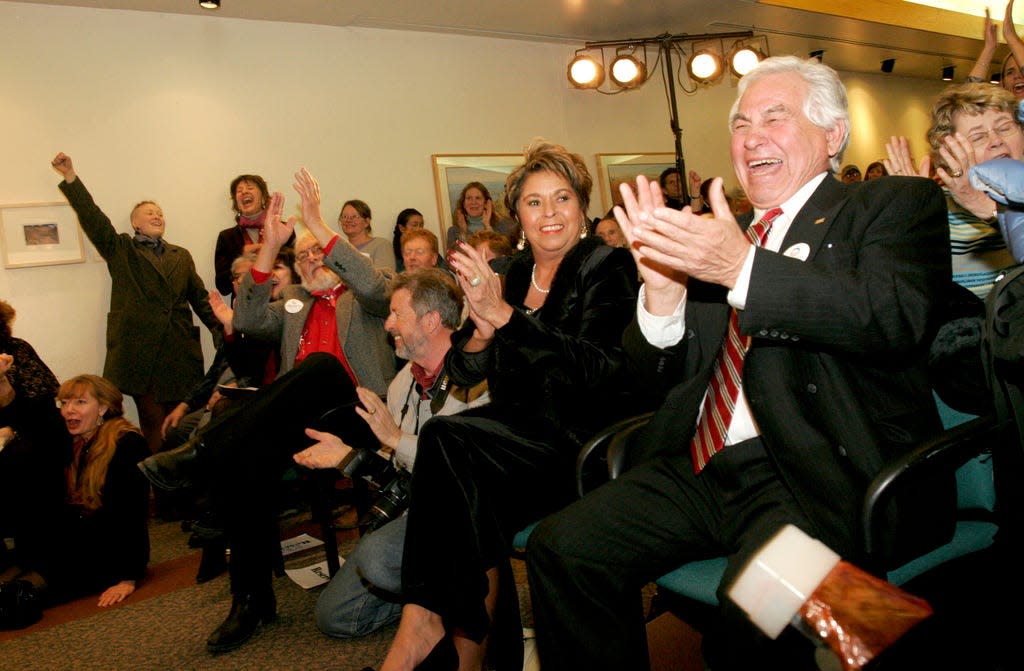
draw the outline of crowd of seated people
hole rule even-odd
[[[911,214],[924,221],[947,217],[954,278],[982,297],[1000,269],[1012,264],[991,221],[994,204],[966,181],[970,167],[998,155],[1022,159],[1024,139],[1011,90],[977,82],[944,91],[933,111],[930,158],[916,167],[905,139],[893,138],[884,167],[891,176],[848,187],[836,180],[850,124],[827,70],[795,59],[772,59],[770,69],[741,85],[732,122],[734,158],[747,156],[771,104],[791,106],[802,147],[780,146],[780,161],[797,161],[801,180],[776,183],[770,169],[736,169],[752,210],[736,216],[720,180],[689,175],[695,198],[686,209],[678,171],[622,189],[623,206],[588,235],[591,178],[581,157],[558,145],[537,141],[505,184],[506,221],[498,217],[486,185],[469,183],[460,194],[443,259],[437,237],[412,207],[399,214],[393,242],[371,236],[371,209],[359,199],[345,202],[333,230],[323,220],[318,182],[304,169],[294,176],[306,232],[295,236],[295,218],[283,219],[284,199],[256,175],[239,175],[230,186],[237,224],[217,236],[217,291],[190,307],[225,338],[205,381],[178,392],[161,425],[164,450],[155,455],[125,418],[116,382],[84,374],[60,386],[43,364],[29,385],[23,374],[34,355],[6,334],[0,365],[0,459],[39,459],[39,471],[55,520],[86,509],[89,525],[60,527],[64,538],[100,537],[116,527],[128,541],[70,575],[51,561],[56,541],[10,526],[19,552],[3,559],[4,579],[23,580],[57,599],[100,590],[100,605],[119,603],[144,576],[149,546],[142,542],[149,482],[169,491],[201,483],[220,512],[230,550],[231,611],[206,643],[216,653],[241,646],[277,613],[272,578],[279,538],[271,498],[252,495],[276,487],[283,467],[338,468],[352,450],[384,450],[409,481],[409,512],[365,536],[318,602],[316,622],[330,636],[358,636],[400,620],[383,669],[410,669],[427,659],[456,668],[521,668],[518,604],[508,561],[512,535],[527,524],[546,517],[528,551],[536,585],[541,654],[553,669],[585,657],[592,668],[629,668],[643,661],[635,622],[625,616],[603,625],[588,617],[575,627],[570,612],[598,584],[610,609],[630,613],[638,585],[686,559],[731,550],[743,556],[784,518],[854,554],[845,509],[819,516],[806,510],[814,496],[773,471],[806,485],[800,464],[771,465],[793,423],[815,448],[852,427],[819,425],[802,413],[816,398],[790,399],[771,367],[800,377],[806,351],[838,378],[837,395],[864,373],[850,369],[845,354],[889,352],[852,324],[837,345],[836,305],[863,297],[869,289],[816,271],[815,256],[799,258],[785,231],[802,231],[824,204],[853,198],[872,214],[841,222],[850,231],[900,226],[889,215],[916,194],[926,205]],[[572,466],[580,444],[616,417],[659,406],[662,418],[648,434],[650,465],[601,494],[572,504]],[[136,237],[118,241],[64,154],[53,160],[82,222],[112,267],[134,273],[138,256],[161,258],[176,249],[162,240],[163,216],[152,202],[133,210]],[[661,454],[675,436],[705,432],[721,341],[733,342],[733,328],[746,338],[748,377],[727,405],[742,424],[725,423],[721,443],[699,458],[704,479],[693,473],[689,445]],[[615,557],[632,571],[623,586],[586,562],[602,558],[614,532],[650,507],[677,513],[683,500],[700,502],[686,530],[636,538]],[[907,280],[924,304],[916,318],[927,317],[946,269],[944,235],[913,230],[884,251],[916,269]],[[923,419],[905,429],[916,438],[936,428],[922,391],[905,380],[878,392],[913,407]],[[791,313],[756,280],[763,277],[781,294],[822,296],[819,325]],[[918,353],[926,327],[904,333],[876,312],[900,308],[883,300],[869,311],[905,355]],[[765,496],[770,515],[747,519],[724,482],[750,467],[736,491]],[[811,86],[827,89],[829,125],[807,119],[795,104]],[[762,242],[743,238],[736,223],[748,224],[776,206],[783,210]],[[261,389],[216,414],[217,383]],[[734,254],[728,269],[701,264],[713,245],[693,231],[720,232],[719,251]],[[804,343],[796,354],[759,327],[791,324]],[[36,405],[33,427],[19,425],[38,399],[61,399],[63,421]],[[597,645],[581,658],[586,639],[614,643],[629,640],[617,653]],[[683,228],[699,252],[688,257],[674,238]],[[749,651],[714,651],[727,669]],[[836,475],[837,485],[856,501],[859,485]],[[270,431],[256,417],[288,417]],[[219,265],[234,248],[224,286]],[[872,456],[884,447],[848,442]]]

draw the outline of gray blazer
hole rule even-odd
[[[337,332],[342,349],[360,385],[384,397],[388,385],[395,375],[395,358],[382,324],[389,313],[389,287],[394,277],[393,271],[373,266],[372,262],[340,236],[334,242],[323,263],[339,275],[348,289],[338,300],[336,308]],[[279,300],[270,302],[271,282],[257,284],[248,272],[244,277],[234,307],[233,325],[239,331],[253,337],[280,341],[281,364],[279,375],[287,372],[293,367],[303,329],[314,299],[304,287],[296,285],[286,287]]]

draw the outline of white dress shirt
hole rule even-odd
[[[662,349],[676,344],[682,339],[685,330],[685,295],[671,315],[661,316],[652,315],[645,308],[645,287],[641,286],[639,294],[637,317],[640,330],[649,343]],[[765,250],[778,253],[784,239],[795,216],[829,173],[821,173],[803,186],[789,199],[780,205],[782,212],[774,221],[764,246]],[[761,434],[752,416],[741,385],[725,440],[726,445],[734,444]],[[740,310],[745,309],[755,252],[755,246],[751,244],[736,284],[727,294],[727,301],[733,308]],[[766,210],[755,208],[753,221],[759,220]]]

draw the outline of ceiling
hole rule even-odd
[[[981,47],[982,19],[896,0],[629,0],[224,0],[219,10],[201,10],[197,0],[20,0],[39,4],[66,5],[107,9],[136,10],[243,19],[457,33],[560,42],[567,44],[567,63],[573,49],[588,41],[617,40],[658,36],[666,33],[691,35],[751,30],[767,36],[771,54],[805,54],[824,49],[823,61],[842,71],[879,72],[882,59],[896,59],[893,75],[937,79],[943,66],[956,65],[956,80],[965,77]],[[1007,48],[1003,45],[996,64]]]

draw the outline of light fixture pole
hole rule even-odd
[[[675,83],[672,53],[674,46],[678,43],[693,43],[717,40],[743,40],[753,37],[753,31],[742,31],[722,33],[708,33],[696,35],[666,33],[658,36],[625,40],[618,40],[587,42],[581,52],[594,49],[614,48],[627,47],[635,48],[649,45],[656,46],[662,59],[670,107],[670,127],[674,137],[675,163],[685,198],[684,203],[689,203],[689,181],[686,174],[681,138],[681,130],[675,90]]]
[[[681,139],[681,128],[679,120],[675,88],[674,72],[671,59],[672,44],[670,36],[666,35],[658,45],[665,60],[664,64],[670,105],[670,125],[674,138],[675,163],[679,176],[680,186],[684,197],[683,201],[684,205],[689,203],[688,180],[686,176],[685,162]]]

